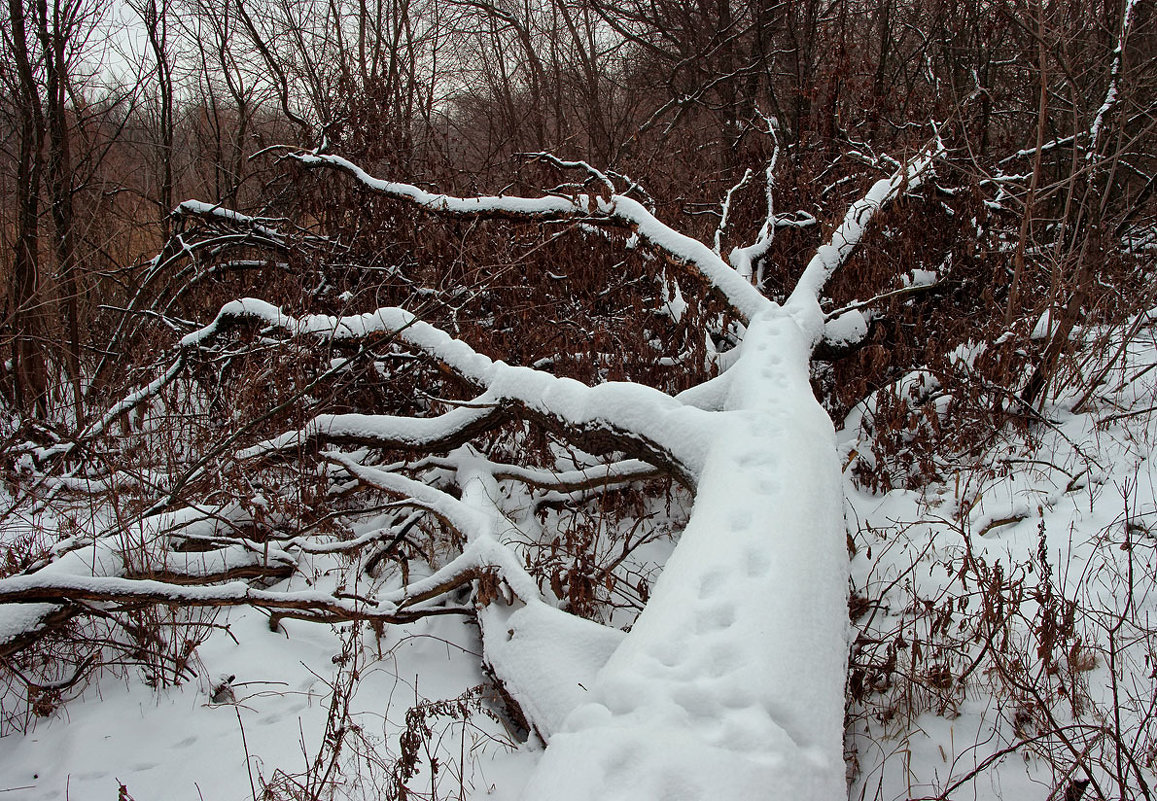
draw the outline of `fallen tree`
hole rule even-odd
[[[728,308],[701,335],[729,333],[736,346],[716,358],[717,375],[677,394],[627,381],[585,384],[538,367],[507,365],[402,308],[384,307],[362,315],[293,315],[261,299],[245,298],[224,304],[214,321],[183,336],[166,366],[76,439],[29,452],[38,467],[64,462],[121,418],[145,407],[201,355],[242,327],[262,346],[352,352],[330,363],[333,372],[369,349],[401,348],[473,393],[436,416],[326,412],[271,438],[246,442],[244,427],[178,474],[159,479],[136,535],[172,553],[195,554],[194,567],[173,571],[168,558],[144,573],[125,570],[113,555],[83,576],[67,562],[82,547],[117,552],[115,538],[61,543],[22,575],[0,580],[8,654],[67,616],[152,605],[221,607],[240,604],[267,610],[274,626],[281,617],[404,623],[429,614],[473,614],[481,627],[483,659],[521,720],[547,747],[524,795],[530,799],[786,798],[835,799],[845,796],[843,753],[844,690],[848,642],[847,561],[841,482],[831,421],[813,395],[808,368],[827,331],[844,346],[863,334],[858,310],[833,325],[820,304],[826,282],[852,254],[876,212],[923,181],[943,148],[937,138],[853,203],[780,304],[752,285],[751,249],[736,249],[730,264],[710,247],[669,227],[609,177],[582,163],[552,162],[560,168],[581,169],[594,192],[458,198],[375,178],[346,159],[309,151],[290,154],[304,167],[345,172],[365,191],[436,216],[576,224],[625,232],[675,269],[704,281]],[[416,515],[438,521],[459,551],[428,576],[383,593],[277,591],[252,585],[276,580],[297,553],[351,547],[348,542],[272,533],[255,512],[223,507],[201,512],[191,527],[185,488],[221,462],[256,465],[318,451],[331,493],[367,486],[393,499],[397,522],[357,545],[401,541]],[[567,613],[545,594],[519,550],[518,513],[501,481],[557,495],[603,490],[657,474],[673,478],[695,496],[688,524],[629,634]],[[561,459],[547,470],[499,461],[481,443],[511,421],[535,425],[562,443],[604,461],[585,465]],[[186,203],[202,217],[251,226],[253,220]],[[408,454],[402,463],[383,463],[380,453]],[[288,247],[284,238],[265,232],[279,254]]]

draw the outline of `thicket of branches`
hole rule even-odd
[[[479,264],[514,264],[550,291],[542,270],[521,267],[531,257],[546,265],[568,250],[566,237],[521,230],[504,242],[457,225],[426,232],[411,211],[372,201],[340,177],[290,169],[271,146],[315,147],[347,157],[372,174],[397,177],[452,193],[540,190],[572,180],[527,153],[583,160],[647,194],[660,217],[708,241],[718,226],[723,253],[760,230],[773,198],[776,222],[754,263],[771,295],[863,181],[921,145],[935,124],[949,149],[935,192],[919,212],[925,222],[879,244],[830,290],[834,303],[888,289],[898,257],[950,279],[906,312],[916,331],[885,322],[875,339],[906,345],[884,356],[872,348],[838,364],[845,405],[882,377],[945,351],[939,336],[925,349],[919,320],[969,317],[992,332],[1057,308],[1060,337],[1031,357],[1044,365],[1027,387],[1008,387],[1035,401],[1052,374],[1073,319],[1118,302],[1091,288],[1101,280],[1134,297],[1122,243],[1145,241],[1153,217],[1153,11],[1142,3],[967,4],[948,8],[925,3],[655,4],[350,3],[132,2],[133,19],[117,20],[101,2],[54,2],[7,4],[4,31],[3,151],[6,396],[15,414],[76,433],[101,412],[140,355],[129,333],[160,324],[141,315],[163,293],[183,295],[174,309],[193,319],[227,294],[213,288],[259,264],[287,264],[280,299],[331,312],[379,266],[397,268],[384,304],[429,281],[422,270],[442,270],[447,284],[480,285]],[[287,242],[264,242],[241,225],[220,240],[205,235],[207,219],[177,208],[186,197],[288,222]],[[215,273],[193,292],[180,271]],[[165,251],[163,270],[149,260]]]
[[[354,570],[377,577],[387,565],[441,567],[463,548],[464,526],[419,484],[453,496],[462,445],[497,463],[560,534],[525,550],[529,579],[581,616],[622,625],[647,602],[650,577],[626,557],[653,532],[643,496],[678,497],[691,482],[681,465],[639,438],[579,430],[532,404],[474,403],[479,387],[405,325],[348,335],[308,315],[353,315],[402,306],[489,357],[594,384],[627,379],[675,395],[723,371],[745,324],[712,284],[629,221],[598,213],[598,198],[626,197],[673,228],[708,244],[769,299],[786,300],[800,268],[870,185],[939,142],[933,174],[886,210],[825,291],[825,312],[862,311],[864,327],[820,343],[811,375],[816,393],[835,416],[918,367],[935,372],[953,399],[954,426],[922,426],[904,397],[883,398],[866,487],[916,486],[937,476],[936,448],[968,451],[1000,426],[1030,426],[1055,392],[1076,390],[1079,406],[1093,402],[1101,374],[1074,360],[1073,329],[1087,321],[1116,326],[1155,304],[1151,253],[1157,246],[1157,7],[1143,2],[941,2],[902,0],[772,2],[400,0],[129,0],[127,21],[96,0],[8,0],[0,27],[0,273],[3,277],[3,455],[10,501],[3,513],[24,539],[7,553],[6,575],[33,575],[77,549],[108,542],[120,585],[45,584],[1,600],[45,603],[24,633],[0,645],[1,664],[33,711],[47,712],[96,662],[140,660],[158,683],[182,678],[217,606],[250,603],[280,617],[401,623],[426,614],[475,614],[450,591],[468,585],[483,606],[509,589],[481,562],[370,612],[354,596],[303,601],[260,590],[292,572],[298,554],[349,553]],[[589,214],[468,213],[400,200],[366,174],[450,195],[546,195],[589,203]],[[451,421],[439,431],[378,435],[337,416],[359,413]],[[187,592],[188,612],[161,605],[176,585],[200,587],[236,578],[251,583],[245,594]],[[947,365],[957,345],[990,342],[966,379]],[[350,539],[348,522],[387,509],[392,517],[373,537]],[[71,537],[51,538],[35,521],[47,508],[74,522]],[[262,299],[294,317],[225,305],[257,288]],[[325,449],[360,446],[356,460]],[[596,469],[579,450],[609,459]],[[8,696],[7,723],[21,719]]]

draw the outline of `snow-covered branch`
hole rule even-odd
[[[1120,31],[1114,51],[1110,74],[1109,83],[1104,100],[1098,109],[1089,130],[1089,139],[1085,160],[1091,160],[1096,158],[1105,117],[1110,113],[1119,100],[1119,87],[1121,68],[1125,50],[1132,27],[1135,8],[1138,0],[1126,0]]]
[[[538,587],[514,553],[498,539],[493,516],[479,510],[441,490],[398,474],[362,465],[345,454],[329,453],[326,458],[344,468],[359,481],[395,495],[401,496],[429,511],[461,534],[468,544],[462,555],[426,581],[437,584],[436,577],[460,563],[494,567],[518,597],[526,601],[540,599]],[[424,589],[420,583],[407,588],[405,597],[411,601],[424,600]]]
[[[102,434],[121,416],[135,409],[157,395],[183,371],[186,363],[185,355],[182,351],[165,371],[148,384],[129,393],[111,407],[97,420],[89,425],[72,441],[58,443],[45,448],[37,449],[36,454],[39,461],[65,455],[73,451],[78,445]]]
[[[823,288],[834,273],[844,264],[861,240],[868,225],[877,212],[905,192],[919,187],[931,166],[946,151],[943,143],[937,135],[934,140],[887,178],[876,181],[865,195],[849,207],[842,222],[832,234],[828,242],[820,246],[800,277],[788,301],[789,306],[811,305],[818,303]]]
[[[237,458],[248,459],[296,450],[315,443],[362,445],[411,451],[440,451],[452,449],[495,427],[509,416],[508,411],[497,402],[481,407],[460,407],[433,418],[418,418],[383,415],[349,414],[326,414],[317,416],[300,429],[288,432],[240,451]]]
[[[761,228],[754,242],[746,247],[736,247],[729,255],[728,260],[738,273],[749,280],[753,278],[753,265],[770,249],[778,222],[776,218],[774,203],[774,172],[777,165],[780,151],[780,145],[773,122],[768,120],[768,133],[773,138],[774,146],[773,153],[764,170],[764,189],[766,212]],[[762,266],[756,279],[756,287],[762,286]]]
[[[578,221],[607,224],[630,229],[673,260],[691,267],[721,293],[740,315],[747,319],[766,309],[769,303],[750,283],[744,280],[708,246],[663,224],[640,202],[620,194],[528,197],[508,196],[459,197],[426,191],[414,185],[375,178],[355,164],[339,156],[311,153],[299,153],[292,156],[306,166],[324,166],[345,171],[370,190],[412,203],[431,212],[456,216],[502,218],[543,221]]]
[[[182,202],[171,212],[175,218],[190,217],[200,217],[212,222],[221,222],[231,226],[247,228],[266,237],[271,241],[284,246],[285,238],[281,232],[266,224],[265,221],[216,204],[191,199]]]
[[[339,452],[330,452],[324,455],[327,460],[342,468],[359,481],[405,499],[414,504],[429,511],[458,533],[466,540],[473,540],[488,533],[489,520],[467,508],[457,499],[447,493],[421,482],[393,472],[363,465],[347,455]]]
[[[662,472],[654,466],[643,461],[631,459],[610,464],[565,471],[558,471],[487,462],[487,469],[496,479],[517,481],[532,487],[565,494],[586,492],[593,489],[624,484],[660,476]],[[439,460],[435,463],[457,466],[457,462],[452,459]]]
[[[517,404],[526,416],[592,452],[623,451],[669,470],[686,483],[693,484],[707,446],[702,427],[704,411],[686,405],[656,389],[625,382],[610,382],[593,387],[531,368],[511,366],[478,353],[466,343],[400,309],[388,307],[366,314],[344,317],[313,315],[296,318],[263,301],[247,298],[225,304],[213,322],[181,340],[184,347],[198,346],[235,321],[250,319],[295,335],[314,335],[340,341],[393,337],[418,349],[464,379],[483,390],[476,406]],[[376,425],[389,441],[402,442],[407,435],[399,430],[411,426],[410,436],[444,437],[448,443],[459,439],[451,428],[438,429],[439,423],[405,423],[399,418],[385,418],[373,423],[369,418],[335,417],[325,419],[303,433],[293,432],[253,451],[273,450],[325,432],[346,434],[349,440],[374,441]],[[488,425],[496,410],[467,408],[452,416],[453,423]],[[451,413],[440,419],[445,424]]]
[[[147,604],[178,604],[194,607],[216,607],[244,605],[264,609],[279,617],[295,617],[322,622],[336,622],[352,620],[377,620],[401,623],[408,622],[433,612],[424,609],[421,613],[406,612],[403,605],[386,600],[375,602],[317,591],[271,591],[254,588],[245,582],[235,581],[217,585],[189,585],[146,579],[84,576],[44,572],[0,580],[0,604],[64,604],[72,602],[109,602],[124,606]],[[469,613],[466,609],[451,607],[443,612]],[[470,580],[466,575],[460,583]]]
[[[720,206],[720,221],[716,228],[714,235],[714,252],[718,255],[722,256],[722,240],[730,220],[731,209],[734,196],[748,184],[753,175],[752,169],[748,168],[738,182],[728,189]]]

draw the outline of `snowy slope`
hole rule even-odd
[[[1155,784],[1157,729],[1154,722],[1157,606],[1157,504],[1153,458],[1157,435],[1154,331],[1144,327],[1102,385],[1098,400],[1082,415],[1070,412],[1077,395],[1063,395],[1027,433],[1001,432],[979,458],[944,459],[944,480],[919,492],[896,490],[879,497],[847,487],[848,522],[858,549],[853,561],[854,610],[861,633],[852,655],[852,682],[862,682],[862,700],[850,710],[854,722],[849,741],[856,755],[851,798],[888,799],[937,796],[959,783],[957,793],[982,798],[1062,798],[1083,788],[1088,797],[1140,797]],[[861,409],[851,416],[858,428],[842,431],[844,453],[854,462]]]

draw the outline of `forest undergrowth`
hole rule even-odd
[[[1150,313],[1142,312],[1128,334],[1099,339],[1095,327],[1085,335],[1096,347],[1073,353],[1099,376],[1097,402],[1074,414],[1082,389],[1066,391],[1039,416],[987,432],[968,450],[933,450],[922,467],[871,442],[883,420],[909,439],[934,436],[930,418],[952,417],[954,399],[930,374],[914,375],[886,390],[885,416],[876,420],[874,398],[853,413],[845,435],[850,475],[887,473],[902,488],[882,494],[852,478],[848,495],[849,546],[854,550],[851,617],[855,634],[849,680],[849,772],[853,798],[947,798],[958,792],[974,792],[981,797],[1150,798],[1157,764],[1157,655],[1154,651],[1155,562],[1153,457],[1154,341]]]

